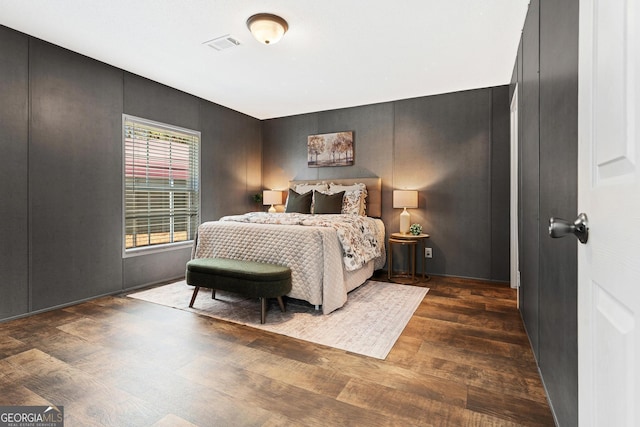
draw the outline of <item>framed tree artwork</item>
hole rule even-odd
[[[354,163],[354,131],[344,131],[342,132],[313,135],[308,136],[307,146],[308,150],[308,167],[352,166]]]

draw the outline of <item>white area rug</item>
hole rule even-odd
[[[384,360],[416,309],[427,293],[428,288],[373,281],[369,281],[349,293],[348,301],[344,306],[328,315],[324,315],[306,302],[285,299],[287,312],[282,313],[279,308],[276,299],[270,299],[265,325],[260,324],[260,303],[258,299],[252,299],[221,291],[216,291],[216,299],[212,299],[210,290],[201,287],[193,308],[187,307],[194,288],[182,281],[127,295],[130,297],[205,315],[344,350]]]

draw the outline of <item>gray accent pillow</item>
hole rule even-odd
[[[342,211],[343,199],[345,191],[340,192],[333,194],[325,194],[314,190],[314,214],[341,214]]]
[[[312,190],[302,195],[298,193],[291,189],[289,191],[286,205],[285,210],[286,213],[290,213],[295,212],[305,214],[311,214],[311,203],[313,194]]]

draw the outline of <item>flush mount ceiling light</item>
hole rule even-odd
[[[256,40],[264,44],[274,44],[279,41],[288,29],[288,23],[282,18],[273,14],[263,13],[252,15],[247,21],[247,26]]]

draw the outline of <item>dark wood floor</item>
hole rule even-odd
[[[554,425],[521,319],[516,308],[514,291],[506,286],[467,280],[435,277],[424,285],[431,288],[385,361],[378,360],[125,297],[106,297],[82,304],[0,324],[0,405],[64,405],[66,426],[365,426],[465,426]]]

